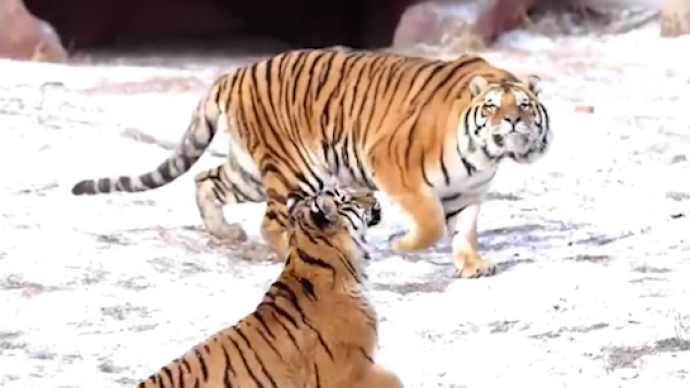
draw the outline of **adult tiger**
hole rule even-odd
[[[460,277],[476,277],[493,274],[495,266],[477,252],[477,219],[482,202],[501,160],[508,158],[521,163],[532,163],[546,152],[552,140],[547,110],[538,99],[539,77],[531,76],[522,81],[508,71],[493,66],[481,57],[466,54],[451,62],[383,53],[339,52],[324,49],[287,52],[242,68],[218,79],[194,111],[192,120],[177,150],[154,171],[139,176],[80,181],[71,190],[76,195],[118,191],[133,192],[153,189],[169,183],[190,169],[209,145],[219,127],[228,132],[231,138],[228,162],[196,175],[196,198],[201,217],[208,231],[219,238],[240,241],[247,237],[239,225],[226,223],[222,209],[225,204],[267,200],[267,207],[261,227],[263,236],[280,255],[285,252],[286,192],[298,188],[312,193],[324,187],[324,180],[335,178],[339,184],[381,190],[414,219],[407,234],[391,236],[392,248],[403,251],[421,251],[435,244],[448,230],[452,237],[453,258]]]
[[[137,388],[202,388],[245,387],[404,388],[397,375],[376,364],[373,359],[377,344],[378,318],[372,302],[367,299],[364,261],[369,259],[364,240],[365,229],[380,222],[380,205],[371,192],[363,194],[338,190],[329,190],[300,199],[291,197],[288,201],[288,255],[284,269],[265,295],[256,310],[233,326],[218,332],[140,383]]]

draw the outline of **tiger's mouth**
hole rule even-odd
[[[530,133],[519,132],[515,131],[511,131],[511,132],[504,136],[502,140],[505,144],[505,147],[509,149],[514,151],[525,150],[531,147],[534,142],[534,140]]]
[[[507,139],[505,143],[506,145],[504,148],[506,157],[511,159],[518,163],[530,163],[544,153],[545,146],[543,142],[530,136],[520,135],[519,136],[511,139]]]
[[[493,144],[499,151],[502,156],[500,158],[507,158],[513,160],[518,163],[528,163],[535,155],[540,153],[543,148],[542,142],[538,138],[535,131],[527,128],[521,128],[512,128],[505,132],[501,133],[492,133],[490,139]]]
[[[516,127],[508,129],[504,128],[496,133],[491,134],[491,140],[494,144],[497,147],[504,150],[506,154],[527,152],[532,148],[536,146],[537,140],[534,132],[527,128]]]

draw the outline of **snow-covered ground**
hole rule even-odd
[[[660,40],[656,25],[618,37],[553,39],[519,32],[508,35],[488,57],[519,74],[536,73],[544,79],[544,102],[549,106],[556,137],[552,154],[534,166],[506,164],[495,180],[494,199],[485,206],[481,220],[481,251],[501,264],[495,277],[473,280],[453,280],[447,239],[429,254],[402,256],[385,248],[386,237],[403,226],[389,205],[385,224],[373,232],[376,255],[370,269],[375,301],[381,316],[379,361],[400,373],[408,387],[453,387],[488,388],[525,385],[534,388],[581,387],[647,387],[656,382],[667,388],[687,386],[690,372],[690,130],[683,100],[690,90],[690,68],[679,59],[690,43],[686,38]],[[175,142],[185,129],[194,103],[220,68],[212,66],[190,70],[117,66],[72,67],[0,61],[0,178],[0,386],[6,388],[129,387],[194,344],[250,312],[281,268],[279,264],[263,261],[258,231],[263,203],[225,209],[227,215],[243,221],[255,242],[237,249],[215,245],[200,228],[190,173],[163,189],[136,195],[73,197],[68,190],[80,178],[148,171],[169,154],[165,149],[121,136],[127,128],[136,128],[159,139]],[[193,171],[221,162],[220,158],[206,155]],[[222,136],[213,148],[224,152]]]

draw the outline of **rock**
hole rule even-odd
[[[155,45],[207,47],[237,47],[242,50],[245,41],[273,42],[281,50],[291,47],[318,47],[341,45],[359,49],[376,49],[390,46],[395,28],[403,12],[414,0],[331,0],[327,1],[307,0],[144,0],[26,0],[33,14],[51,23],[60,33],[64,41],[76,49],[126,45],[144,46]],[[265,51],[249,43],[247,49]],[[276,51],[271,47],[266,51]]]
[[[544,8],[563,9],[574,8],[585,14],[591,10],[582,0],[488,0],[484,1],[458,0],[434,0],[422,2],[408,8],[401,17],[393,39],[393,48],[403,48],[420,44],[449,46],[457,51],[480,49],[493,44],[500,35],[519,27],[529,13],[536,10],[537,6]],[[685,1],[683,0],[667,0],[671,1]]]
[[[690,33],[690,3],[686,0],[665,0],[662,10],[661,19],[661,37],[675,37]]]
[[[434,4],[428,2],[414,5],[408,8],[403,14],[395,31],[393,39],[393,47],[400,48],[413,46],[420,43],[429,44],[439,44],[442,37],[442,17],[434,8]]]
[[[473,50],[491,45],[502,34],[519,26],[526,14],[538,3],[544,3],[546,0],[498,0],[480,1],[458,0],[437,0],[422,2],[408,8],[402,16],[395,33],[393,41],[393,47],[402,48],[419,44],[434,45],[449,45],[456,49],[463,50]]]
[[[492,43],[502,34],[512,30],[519,26],[523,16],[540,0],[494,0],[483,11],[479,16],[477,22],[477,32],[487,45]]]
[[[65,62],[68,58],[68,53],[61,44],[59,37],[53,28],[46,22],[33,16],[27,9],[21,0],[0,0],[0,57],[22,60],[29,60],[59,62]]]
[[[466,0],[446,0],[444,1],[427,1],[408,7],[401,17],[393,38],[393,48],[406,48],[420,44],[436,46],[449,43],[458,39],[464,42],[472,41],[477,36],[473,29],[476,13],[468,12],[477,7]]]
[[[588,105],[575,105],[574,109],[576,111],[574,112],[588,114],[594,113],[594,106]]]

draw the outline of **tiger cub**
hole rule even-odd
[[[377,345],[377,314],[365,291],[367,279],[364,266],[369,257],[365,243],[365,230],[381,221],[381,209],[379,203],[371,193],[364,194],[340,190],[326,190],[317,194],[301,197],[292,194],[288,199],[288,253],[284,269],[265,295],[256,310],[231,327],[218,332],[140,383],[137,388],[253,388],[257,387],[284,388],[310,387],[321,388],[402,388],[403,384],[397,375],[375,363],[374,355]]]
[[[203,154],[219,128],[230,134],[229,159],[222,164],[196,175],[196,200],[204,225],[213,236],[231,241],[241,241],[247,238],[240,225],[226,222],[222,209],[225,204],[268,201],[261,228],[263,237],[282,257],[286,249],[287,193],[298,189],[313,193],[326,186],[325,181],[334,177],[338,185],[382,191],[414,221],[405,235],[391,237],[392,248],[402,251],[422,251],[432,246],[447,233],[451,236],[454,261],[459,277],[468,278],[493,274],[495,266],[478,253],[477,219],[486,194],[502,160],[510,159],[519,163],[532,163],[546,153],[552,141],[549,116],[539,97],[539,77],[530,76],[523,80],[478,56],[466,54],[452,61],[433,60],[385,53],[339,52],[332,50],[303,50],[283,53],[236,70],[218,79],[194,111],[189,126],[176,151],[152,172],[141,175],[80,181],[71,190],[76,195],[150,190],[171,182],[189,170]]]

